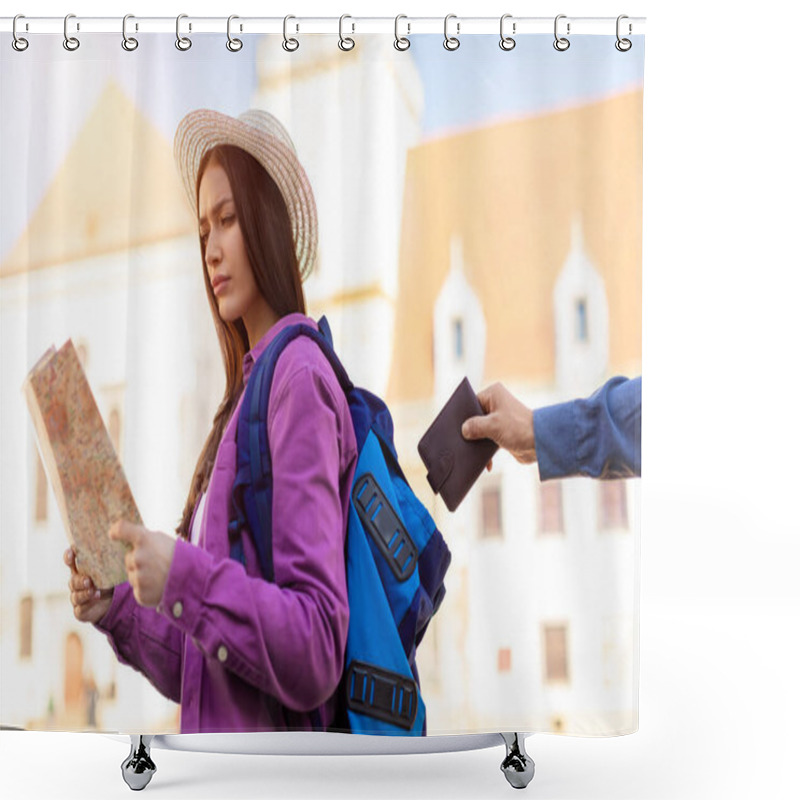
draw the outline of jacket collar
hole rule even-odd
[[[259,357],[280,332],[291,325],[303,322],[315,328],[317,327],[312,319],[301,313],[297,312],[286,315],[278,320],[244,356],[242,368],[243,376],[243,385],[246,385],[250,374],[255,363]]]

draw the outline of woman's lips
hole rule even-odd
[[[215,281],[213,286],[215,295],[219,295],[221,291],[223,291],[227,285],[230,279],[227,277],[225,277]]]

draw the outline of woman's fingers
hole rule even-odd
[[[102,596],[102,592],[94,584],[91,578],[78,572],[73,570],[70,576],[69,583],[70,594],[73,605],[83,605],[94,601]]]
[[[86,589],[82,590],[74,591],[71,594],[71,601],[73,605],[86,605],[93,602],[95,600],[100,598],[101,594],[99,590],[91,589]]]
[[[69,583],[69,587],[72,595],[77,598],[81,598],[79,602],[86,602],[92,598],[100,596],[100,592],[89,577],[77,573],[71,576]]]
[[[96,588],[93,583],[93,581],[89,577],[76,572],[72,574],[69,581],[69,585],[72,591],[89,590],[93,592]]]
[[[64,554],[64,561],[70,567],[71,571],[69,582],[69,587],[72,592],[86,592],[91,596],[100,596],[100,592],[94,584],[92,579],[88,576],[78,572],[75,566],[75,553],[70,547]]]
[[[77,574],[76,560],[74,551],[70,546],[64,553],[63,559],[65,563],[70,569],[73,574]]]
[[[70,597],[73,607],[74,615],[79,621],[90,622],[96,622],[107,612],[110,602],[113,590],[98,590],[93,588],[90,590],[82,590],[72,593]]]
[[[88,622],[95,623],[105,614],[110,606],[113,589],[99,590],[90,577],[80,573],[77,569],[75,552],[71,547],[64,552],[63,560],[70,569],[70,575],[68,583],[70,600],[75,618],[82,622]]]

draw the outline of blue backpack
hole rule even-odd
[[[301,322],[283,329],[257,359],[246,386],[237,429],[237,470],[233,492],[234,515],[229,527],[232,556],[244,564],[241,530],[246,524],[252,533],[264,579],[274,581],[272,554],[272,473],[266,421],[271,384],[277,360],[286,346],[298,336],[307,336],[316,342],[326,356],[346,396],[355,431],[358,455],[350,499],[345,551],[350,616],[343,675],[339,690],[347,718],[335,721],[335,728],[360,733],[399,735],[424,735],[426,731],[425,705],[421,697],[415,652],[445,593],[444,576],[451,559],[450,552],[431,516],[410,488],[399,465],[393,442],[393,423],[387,407],[378,397],[353,385],[335,353],[327,320],[321,317],[318,331]],[[315,727],[319,727],[319,715],[314,712]]]

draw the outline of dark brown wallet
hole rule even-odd
[[[427,478],[434,492],[441,495],[449,511],[454,512],[498,449],[498,447],[491,439],[465,440],[461,431],[463,422],[470,417],[484,414],[482,407],[467,378],[464,378],[419,442],[418,451],[428,471]]]

